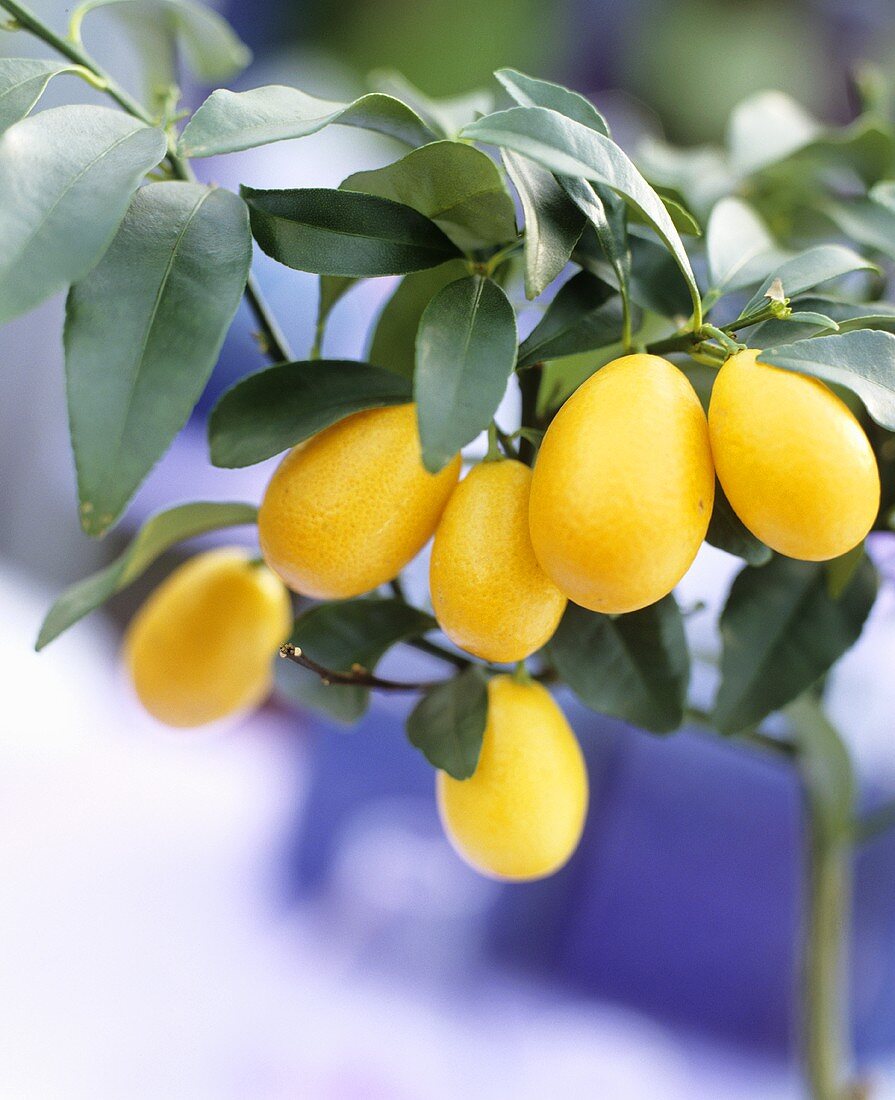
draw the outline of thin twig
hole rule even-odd
[[[339,685],[363,687],[386,691],[399,691],[414,692],[426,690],[443,682],[438,680],[411,682],[400,682],[381,678],[374,675],[360,665],[355,665],[349,673],[339,672],[325,667],[304,654],[300,647],[287,643],[280,648],[279,653],[282,658],[287,659],[315,673],[327,685]]]

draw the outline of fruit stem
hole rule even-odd
[[[494,462],[503,460],[498,441],[498,429],[495,421],[492,420],[488,428],[488,448],[483,462]]]
[[[443,682],[438,680],[411,682],[402,682],[385,679],[376,676],[360,665],[354,665],[349,673],[339,672],[325,667],[303,653],[300,647],[287,643],[280,647],[279,655],[317,674],[326,686],[337,685],[366,687],[386,691],[401,691],[414,692],[427,690]]]
[[[514,681],[519,684],[528,685],[534,681],[528,669],[524,660],[521,660],[516,663],[512,676]]]

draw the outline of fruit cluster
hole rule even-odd
[[[267,489],[258,515],[259,539],[266,566],[232,550],[207,553],[182,566],[149,600],[129,628],[125,652],[139,698],[156,717],[174,726],[198,725],[261,702],[270,687],[270,658],[291,631],[288,589],[314,599],[349,599],[392,581],[434,535],[430,568],[431,601],[440,628],[455,645],[490,664],[522,663],[552,637],[569,601],[610,616],[641,609],[668,595],[691,565],[710,525],[717,478],[734,511],[753,534],[773,550],[794,558],[819,562],[843,554],[861,542],[877,517],[880,480],[870,441],[848,407],[822,382],[760,363],[756,351],[743,351],[726,360],[715,379],[707,415],[685,374],[668,360],[649,354],[627,355],[599,369],[567,400],[545,432],[533,469],[513,458],[493,458],[476,465],[459,484],[460,455],[434,475],[422,467],[415,405],[406,404],[354,413],[296,447],[282,460]],[[438,772],[438,799],[444,826],[461,855],[483,872],[515,880],[540,877],[565,864],[580,839],[587,807],[587,774],[576,738],[550,693],[520,666],[514,675],[495,675],[488,685],[488,718],[476,774],[463,782]]]

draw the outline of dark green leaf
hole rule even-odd
[[[349,601],[330,602],[317,605],[298,616],[290,641],[311,658],[332,671],[347,673],[356,665],[372,672],[386,652],[394,645],[437,628],[434,618],[397,599],[373,597]],[[325,685],[317,674],[284,660],[277,666],[277,684],[280,691],[290,699],[346,723],[357,721],[366,710],[369,702],[369,689],[352,685]]]
[[[767,293],[776,279],[782,283],[784,295],[791,299],[820,284],[858,270],[875,270],[877,266],[850,249],[837,245],[821,245],[809,249],[791,258],[775,268],[767,277],[761,287],[740,313],[743,317],[755,312],[766,304]]]
[[[719,732],[730,734],[754,725],[787,704],[816,682],[857,639],[876,596],[876,573],[866,557],[838,599],[829,597],[824,563],[808,563],[777,556],[759,570],[747,567],[736,577],[720,620],[724,645],[721,666],[721,685],[714,705],[713,720]]]
[[[407,733],[412,744],[422,751],[431,764],[458,780],[469,779],[476,770],[487,720],[487,679],[479,666],[471,666],[459,675],[428,691],[419,702],[407,720]]]
[[[50,80],[55,75],[73,70],[73,66],[68,64],[28,58],[0,58],[0,132],[27,115],[38,101]]]
[[[871,417],[888,430],[895,430],[895,334],[878,330],[856,330],[850,332],[800,341],[792,344],[768,348],[761,353],[761,361],[769,364],[820,378],[827,382],[844,386],[859,396]]]
[[[180,137],[180,150],[185,157],[204,157],[243,150],[279,141],[308,136],[333,123],[380,132],[412,146],[418,146],[436,140],[437,136],[412,109],[391,96],[372,92],[348,103],[320,99],[294,88],[281,85],[270,85],[239,93],[218,88],[197,110]]]
[[[686,251],[675,226],[660,198],[640,174],[630,160],[611,139],[554,111],[538,107],[518,107],[490,115],[466,127],[461,136],[507,148],[537,161],[559,175],[582,177],[607,186],[619,194],[637,210],[665,243],[677,261],[690,290],[694,308],[698,309],[701,298]]]
[[[586,223],[585,215],[578,209],[558,183],[552,173],[535,162],[506,150],[502,150],[502,157],[508,174],[519,195],[525,219],[524,255],[525,261],[525,290],[527,298],[534,299],[556,278],[565,267]]]
[[[593,228],[606,259],[615,273],[615,280],[624,306],[630,312],[630,284],[632,261],[627,228],[627,209],[623,200],[607,188],[600,188],[574,177],[558,177],[558,181],[572,200],[585,214]]]
[[[36,306],[47,297],[87,274],[107,249],[140,180],[166,153],[165,135],[119,111],[93,106],[67,106],[44,111],[20,121],[0,135],[0,218],[0,324]]]
[[[88,534],[101,535],[117,520],[133,493],[185,423],[205,386],[243,292],[251,259],[251,243],[245,206],[234,193],[193,183],[167,181],[139,188],[112,244],[96,268],[72,288],[67,301],[65,330],[66,374],[70,429],[77,470],[81,524]]]
[[[251,52],[239,39],[225,19],[209,7],[184,0],[88,0],[75,9],[71,18],[78,23],[88,12],[101,7],[109,7],[133,33],[134,40],[149,64],[151,80],[156,86],[176,83],[176,52],[181,52],[189,69],[201,82],[208,83],[229,80],[247,66],[251,58]]]
[[[620,304],[617,296],[610,297],[610,288],[600,279],[586,271],[582,271],[569,280],[558,292],[539,323],[519,348],[518,368],[527,367],[537,362],[593,350],[615,342],[621,337],[622,325]]]
[[[496,165],[490,158],[472,146],[455,141],[439,141],[415,150],[400,160],[377,170],[356,173],[342,182],[341,189],[379,196],[411,207],[435,222],[458,247],[465,251],[502,244],[515,239],[517,234],[514,205]]]
[[[706,541],[717,548],[741,558],[753,566],[764,566],[772,559],[772,551],[751,533],[737,516],[726,497],[720,484],[716,481],[713,511],[706,537]]]
[[[443,468],[460,449],[487,428],[505,392],[508,379],[514,368],[516,352],[516,326],[513,308],[502,289],[492,280],[478,276],[468,276],[449,284],[436,294],[423,313],[417,336],[417,364],[414,381],[414,395],[417,405],[424,464],[433,473]]]
[[[438,267],[405,276],[382,310],[376,323],[367,357],[369,361],[411,379],[414,373],[416,360],[416,338],[422,314],[435,294],[448,284],[464,276],[467,269],[461,260],[453,260]]]
[[[608,137],[611,133],[605,119],[591,102],[580,94],[555,83],[531,77],[511,68],[505,68],[495,72],[495,77],[517,104],[524,107],[534,106],[552,109]]]
[[[614,617],[598,614],[570,604],[556,633],[546,650],[557,672],[587,707],[655,732],[668,732],[679,727],[683,719],[690,669],[689,655],[681,616],[673,596],[669,595],[657,603],[638,611]]]
[[[123,554],[104,569],[67,589],[55,602],[42,624],[36,646],[40,650],[81,619],[139,577],[159,556],[176,543],[224,527],[255,524],[257,516],[257,509],[250,504],[214,502],[203,502],[179,505],[148,519]]]
[[[634,226],[629,235],[629,246],[631,253],[630,291],[632,299],[641,306],[664,317],[686,319],[692,305],[690,295],[677,265],[666,248],[653,239],[642,238]],[[617,274],[605,259],[594,232],[589,228],[583,233],[572,259],[617,289],[619,281]]]
[[[826,562],[826,570],[827,590],[832,599],[838,599],[849,585],[861,563],[865,553],[864,543],[862,542],[843,555]]]
[[[278,454],[355,412],[409,402],[412,398],[410,383],[397,374],[366,363],[336,360],[316,360],[275,365],[247,376],[223,394],[209,417],[209,434],[212,463],[229,468],[248,466]]]
[[[273,191],[264,191],[243,187],[241,192],[249,207],[253,234],[263,250],[279,262],[298,270],[341,276],[370,277],[410,272],[436,266],[459,254],[458,249],[433,222],[412,208],[380,197],[345,191],[319,188]]]

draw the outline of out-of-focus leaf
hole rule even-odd
[[[257,190],[243,186],[241,193],[249,207],[253,235],[265,253],[287,266],[312,273],[356,277],[370,277],[411,272],[436,266],[459,254],[458,249],[433,222],[412,208],[390,200],[354,192],[320,188],[285,190]]]
[[[409,382],[397,374],[367,363],[337,360],[314,360],[275,365],[245,377],[224,393],[211,413],[208,426],[212,462],[218,466],[233,468],[251,465],[280,453],[355,412],[409,402],[412,396]]]
[[[747,567],[736,577],[720,620],[723,645],[720,686],[714,706],[713,721],[719,732],[731,734],[753,725],[791,701],[816,682],[857,639],[875,599],[877,584],[875,569],[865,557],[839,598],[830,598],[823,563],[800,562],[777,556],[759,570]]]
[[[152,183],[137,191],[115,238],[96,268],[72,287],[67,301],[64,339],[70,429],[77,470],[81,524],[88,534],[101,535],[115,522],[140,484],[184,425],[209,378],[244,289],[251,259],[251,242],[245,205],[232,192],[187,182]]]
[[[760,282],[792,256],[778,247],[762,221],[748,204],[735,197],[727,197],[720,200],[713,209],[707,225],[706,245],[711,287],[718,295]]]
[[[733,169],[739,176],[747,176],[787,157],[810,143],[822,133],[822,127],[801,106],[788,96],[775,90],[755,93],[732,110],[728,125],[727,142]]]
[[[250,504],[215,502],[200,502],[180,505],[153,516],[147,520],[123,554],[99,572],[72,585],[56,600],[42,624],[36,646],[39,651],[81,619],[139,577],[159,557],[172,546],[187,539],[224,527],[254,524],[257,518],[257,509]]]
[[[435,295],[423,313],[417,336],[417,362],[414,383],[424,464],[433,473],[444,467],[459,450],[487,428],[505,392],[507,381],[514,368],[517,344],[515,313],[503,290],[492,280],[479,276],[467,276],[449,284]]]
[[[401,74],[391,70],[377,70],[370,75],[370,84],[379,92],[390,95],[411,107],[439,137],[454,139],[462,127],[476,118],[480,114],[485,114],[493,109],[493,96],[489,91],[481,89],[455,97],[433,99],[415,87]]]

